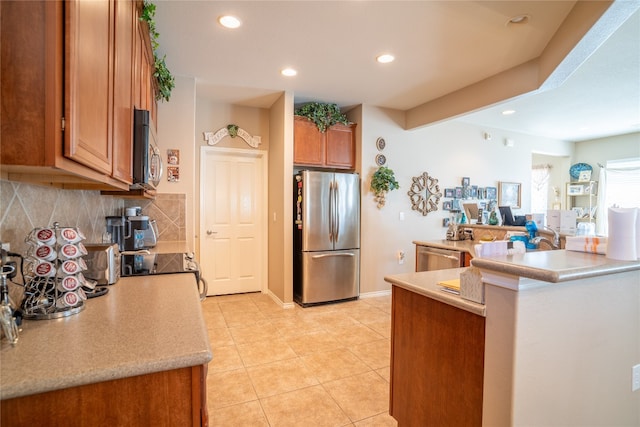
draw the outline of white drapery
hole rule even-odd
[[[546,213],[548,208],[549,188],[550,170],[552,166],[547,164],[547,165],[532,165],[531,185],[531,211],[534,213]]]

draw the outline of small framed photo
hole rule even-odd
[[[567,192],[568,195],[580,195],[584,194],[584,188],[586,188],[582,185],[568,185]]]
[[[450,219],[448,218],[444,218],[442,221],[443,228],[444,227],[448,227],[450,222]]]
[[[452,202],[450,201],[444,201],[443,204],[443,210],[451,210],[452,206]]]
[[[179,166],[171,166],[167,167],[167,180],[170,182],[179,182],[180,180],[180,171]]]
[[[513,208],[521,208],[521,183],[507,182],[499,182],[498,189],[498,206],[509,206]]]
[[[470,177],[463,177],[462,180],[462,186],[465,187],[466,187],[470,185]]]
[[[474,199],[477,198],[478,198],[478,187],[474,185],[475,186],[471,186],[470,197]]]
[[[452,188],[445,188],[444,193],[444,197],[447,198],[453,198],[455,194],[454,189]]]
[[[485,192],[486,199],[491,200],[496,200],[497,198],[497,191],[496,187],[486,187]]]
[[[463,196],[463,191],[462,187],[456,187],[455,189],[454,198],[459,199],[461,199]]]
[[[168,149],[167,152],[167,161],[168,165],[179,165],[180,161],[180,150],[178,149]]]
[[[485,188],[483,187],[478,187],[477,192],[477,198],[480,199],[485,199]]]
[[[582,170],[584,171],[580,171],[579,175],[578,182],[589,182],[591,178],[591,175],[592,171],[590,170]]]

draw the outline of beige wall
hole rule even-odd
[[[595,179],[597,179],[599,170],[598,163],[605,165],[607,160],[611,160],[640,157],[640,132],[610,137],[597,139],[578,142],[575,143],[575,154],[574,158],[575,162],[582,162],[590,164],[594,169]]]
[[[165,167],[163,178],[158,188],[158,193],[173,194],[183,194],[185,198],[184,234],[179,236],[186,240],[188,247],[192,250],[196,250],[197,225],[195,215],[196,211],[197,185],[197,177],[199,160],[194,149],[195,143],[194,129],[196,104],[195,100],[195,79],[188,77],[176,76],[174,89],[169,102],[159,102],[158,107],[158,143]],[[180,149],[180,182],[168,182],[166,169],[167,165],[167,149]]]
[[[516,210],[516,214],[528,213],[532,152],[543,152],[560,156],[570,156],[572,152],[572,143],[476,126],[453,121],[411,131],[404,131],[404,113],[397,111],[392,111],[364,105],[361,123],[357,124],[362,130],[361,163],[362,187],[361,293],[376,292],[389,289],[389,285],[382,280],[385,275],[414,271],[415,265],[415,250],[412,240],[444,239],[446,229],[441,225],[448,213],[440,209],[425,216],[413,210],[407,192],[414,177],[426,172],[439,180],[440,188],[460,186],[462,177],[470,177],[472,185],[497,187],[499,181],[517,182],[522,183],[522,209]],[[387,159],[387,166],[393,169],[401,188],[388,194],[386,206],[381,209],[377,208],[369,188],[371,176],[376,169],[374,161],[377,151],[374,143],[378,137],[384,137],[387,145],[383,153]],[[397,263],[397,253],[400,249],[406,253],[406,261],[402,266]],[[482,135],[485,130],[493,135],[491,141],[485,141]],[[514,147],[508,147],[504,145],[505,138],[514,139]],[[405,219],[399,220],[402,212]]]
[[[293,300],[293,282],[292,273],[293,251],[292,205],[293,201],[292,190],[293,164],[293,94],[286,92],[273,105],[270,110],[271,127],[270,132],[270,142],[268,212],[269,234],[268,245],[269,259],[268,284],[270,293],[285,304],[291,304]]]

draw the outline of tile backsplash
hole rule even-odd
[[[186,194],[158,194],[154,201],[148,200],[123,199],[115,196],[102,196],[99,191],[89,190],[66,190],[11,181],[0,180],[0,241],[11,243],[11,251],[25,254],[27,249],[24,239],[33,228],[51,226],[56,222],[63,226],[71,226],[79,228],[86,236],[86,242],[100,242],[106,226],[105,217],[111,215],[120,215],[125,207],[141,206],[144,214],[157,221],[160,241],[175,241],[186,240],[185,218],[186,214]]]
[[[131,207],[138,206],[142,208],[142,214],[149,216],[150,219],[155,219],[159,232],[158,241],[186,241],[186,194],[157,194],[155,200],[135,200],[129,199],[125,200],[125,207]]]

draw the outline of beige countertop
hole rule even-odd
[[[554,283],[637,270],[640,278],[640,261],[619,261],[610,259],[605,256],[587,253],[562,250],[554,250],[552,251],[534,251],[523,254],[502,256],[487,258],[475,258],[471,261],[471,265],[484,270],[542,281]]]
[[[85,309],[77,314],[55,320],[27,320],[22,323],[18,344],[13,348],[3,338],[0,349],[0,398],[5,399],[98,382],[205,364],[213,358],[193,274],[170,274],[122,278],[114,285],[110,286],[108,294],[87,300]]]
[[[485,305],[466,300],[455,294],[443,290],[442,286],[437,283],[441,281],[450,280],[459,278],[461,272],[466,270],[466,268],[456,268],[450,269],[409,273],[388,276],[384,276],[384,280],[394,285],[444,303],[470,312],[481,316],[485,316]]]

